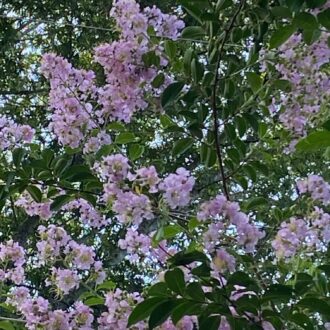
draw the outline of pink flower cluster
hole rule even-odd
[[[71,289],[78,288],[80,279],[86,275],[87,270],[89,273],[89,280],[91,280],[98,284],[103,282],[106,276],[102,268],[102,262],[95,260],[95,253],[92,247],[87,246],[83,244],[79,244],[73,240],[70,237],[63,228],[50,225],[47,228],[40,225],[38,229],[41,240],[37,243],[38,255],[38,265],[53,265],[60,260],[64,261],[66,266],[71,268],[70,269],[52,268],[52,277],[46,281],[47,285],[54,285],[58,289],[59,293],[67,294]]]
[[[23,248],[16,242],[10,240],[5,243],[0,243],[0,282],[8,280],[12,281],[16,284],[20,284],[24,281],[25,277],[25,272],[23,266],[25,263],[25,252]]]
[[[217,273],[217,272],[221,274],[222,273],[229,271],[230,272],[234,272],[236,264],[235,258],[231,255],[224,249],[220,249],[216,250],[215,256],[212,261],[211,266],[212,270]]]
[[[330,240],[330,215],[319,208],[315,207],[315,208],[311,215],[303,219],[291,218],[289,222],[283,222],[280,229],[277,233],[275,238],[272,242],[272,246],[278,258],[289,258],[297,254],[299,250],[301,252],[305,251],[308,252],[315,250],[324,251]]]
[[[284,126],[298,137],[306,135],[306,127],[312,126],[313,117],[320,111],[321,107],[330,98],[330,81],[329,76],[326,72],[322,71],[322,66],[330,62],[330,49],[327,43],[330,34],[323,32],[319,39],[311,45],[307,45],[303,42],[301,34],[295,34],[279,48],[281,62],[275,66],[283,78],[291,83],[291,91],[287,93],[282,93],[280,99],[271,106],[275,109],[281,107],[285,110],[280,115],[280,120]]]
[[[95,328],[92,325],[94,318],[91,307],[90,308],[79,301],[75,302],[68,310],[51,310],[51,306],[48,300],[47,300],[42,297],[31,297],[28,289],[24,287],[18,287],[13,290],[7,299],[7,303],[16,308],[19,313],[21,313],[26,323],[25,325],[27,329],[32,330],[42,329],[49,330],[57,329],[60,330],[66,330],[70,329],[75,330],[91,330]]]
[[[106,296],[105,304],[109,311],[103,313],[98,320],[99,325],[97,329],[102,330],[114,329],[123,330],[127,329],[128,318],[131,312],[135,306],[143,300],[140,295],[140,294],[136,292],[132,293],[128,293],[117,288],[114,292],[109,292]],[[134,329],[141,330],[146,329],[148,325],[141,321],[134,325]]]
[[[80,210],[79,211],[80,215],[80,219],[83,224],[95,228],[100,228],[109,224],[109,220],[98,211],[88,202],[84,199],[81,198],[70,202],[61,208],[66,211]]]
[[[54,112],[51,117],[50,129],[53,131],[62,145],[77,148],[84,139],[86,135],[91,129],[96,128],[98,123],[93,118],[93,106],[91,102],[96,93],[97,89],[94,83],[95,75],[93,71],[88,71],[75,69],[67,60],[53,54],[45,54],[42,59],[42,64],[41,69],[44,76],[50,80],[51,89],[49,96],[49,103],[51,108]]]
[[[161,66],[165,66],[167,62],[163,57],[161,53],[163,49],[158,45],[153,45],[148,36],[148,26],[152,26],[157,36],[169,38],[175,40],[178,36],[180,31],[184,26],[183,21],[177,19],[176,15],[170,15],[164,14],[157,8],[146,8],[142,13],[139,5],[133,0],[115,0],[110,14],[115,20],[118,28],[121,34],[119,40],[108,44],[101,45],[95,49],[95,61],[101,64],[105,71],[106,75],[106,85],[99,89],[99,97],[98,102],[102,105],[102,109],[97,112],[98,116],[113,120],[121,120],[125,122],[130,122],[133,113],[139,110],[144,110],[148,105],[146,98],[146,94],[154,90],[151,83],[158,74],[158,70],[156,66],[146,67],[143,60],[143,55],[153,51],[158,58]]]
[[[151,202],[148,196],[140,192],[139,193],[133,192],[124,181],[133,182],[133,188],[140,187],[136,191],[146,188],[149,193],[156,193],[163,190],[163,196],[169,207],[173,209],[179,206],[186,206],[190,200],[190,194],[194,186],[195,180],[190,174],[190,172],[182,168],[177,169],[176,174],[170,174],[162,180],[159,179],[156,169],[152,166],[151,167],[138,169],[135,174],[129,172],[131,167],[127,158],[120,154],[117,154],[105,157],[99,162],[95,162],[94,169],[102,179],[107,181],[104,185],[104,191],[103,200],[108,204],[112,204],[112,209],[117,215],[118,221],[124,224],[132,223],[138,225],[145,219],[152,219],[153,217]]]
[[[84,145],[83,152],[84,154],[88,154],[97,152],[102,146],[109,145],[112,143],[112,140],[110,136],[105,131],[101,131],[95,136],[90,137]]]
[[[315,201],[319,201],[323,204],[325,205],[329,205],[330,201],[330,184],[325,181],[321,176],[315,175],[309,175],[307,179],[301,180],[297,182],[297,185],[299,193],[302,194],[308,193],[311,194],[311,198]]]
[[[258,229],[253,223],[250,223],[248,216],[242,212],[240,210],[238,203],[228,201],[225,196],[219,194],[216,198],[202,204],[197,215],[198,220],[203,221],[210,219],[215,222],[216,226],[212,223],[209,225],[208,230],[205,235],[205,246],[210,250],[214,249],[215,246],[220,243],[221,238],[219,233],[222,229],[224,234],[229,228],[232,233],[233,231],[232,227],[234,226],[237,243],[241,246],[243,246],[246,252],[250,253],[254,251],[259,239],[263,238],[265,234]],[[229,219],[229,223],[221,223],[219,226],[220,217]]]
[[[15,205],[24,209],[26,213],[30,216],[38,216],[42,219],[45,220],[49,219],[52,215],[51,209],[50,208],[51,202],[48,201],[39,203],[33,200],[29,193],[25,192],[16,200]]]
[[[195,183],[195,179],[191,176],[190,177],[190,172],[183,168],[178,168],[175,174],[169,174],[159,185],[159,190],[164,191],[164,195],[163,196],[165,200],[172,209],[179,207],[186,206],[190,201],[190,194],[193,188]]]
[[[3,151],[17,147],[18,147],[24,143],[31,143],[35,133],[35,130],[28,125],[21,125],[17,124],[12,120],[3,115],[0,115],[0,151]]]

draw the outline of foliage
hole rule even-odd
[[[109,15],[108,1],[91,6],[89,1],[59,2],[45,12],[45,1],[7,2],[1,12],[22,14],[33,12],[33,23],[27,19],[4,19],[2,60],[18,58],[2,66],[1,89],[32,92],[4,94],[0,122],[0,205],[1,209],[0,282],[0,328],[7,329],[284,329],[328,329],[330,325],[329,277],[330,273],[330,217],[329,128],[329,1],[277,0],[204,1],[181,0],[159,10],[144,3],[140,7],[132,0],[115,0]],[[35,41],[21,41],[24,32]],[[27,31],[31,23],[39,25],[37,30]],[[86,26],[103,26],[97,32]],[[40,89],[44,96],[39,98],[33,93]],[[59,22],[42,25],[38,20]],[[40,104],[48,97],[48,107]],[[38,53],[43,53],[40,66]]]

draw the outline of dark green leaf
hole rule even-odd
[[[203,302],[205,301],[205,295],[203,290],[201,286],[198,282],[193,282],[189,284],[186,289],[186,294],[196,301]]]
[[[293,290],[290,286],[289,286],[277,284],[275,285],[271,285],[266,291],[262,299],[264,301],[288,301],[292,298]]]
[[[279,29],[274,32],[270,40],[270,49],[277,48],[283,44],[283,43],[289,39],[289,38],[296,30],[295,26],[291,25],[286,25],[279,28]]]
[[[207,262],[209,260],[208,259],[204,253],[198,251],[188,252],[186,253],[183,251],[179,252],[177,254],[170,258],[170,262],[175,266],[183,265],[187,265],[195,261]]]
[[[57,197],[56,197],[51,205],[51,210],[53,211],[57,211],[63,206],[69,202],[74,199],[74,197],[70,195],[61,195]]]
[[[164,91],[161,98],[161,104],[164,108],[165,107],[176,99],[179,95],[184,86],[184,83],[182,82],[175,82],[171,84],[170,84]]]
[[[200,313],[202,306],[200,303],[198,303],[190,301],[185,301],[177,306],[177,307],[173,309],[171,317],[173,323],[175,324],[180,321],[181,318],[186,315],[197,315]]]
[[[330,305],[329,305],[324,301],[320,299],[314,298],[303,298],[303,299],[299,301],[296,305],[296,306],[304,309],[306,308],[307,309],[311,312],[315,312],[320,313],[320,314],[325,316],[330,317]]]
[[[189,150],[192,146],[194,142],[195,141],[191,138],[183,138],[174,143],[174,145],[172,151],[173,155],[178,157],[179,156],[180,156]]]
[[[167,319],[171,314],[174,308],[177,306],[178,302],[174,300],[167,300],[162,303],[157,305],[155,309],[152,312],[150,316],[148,324],[149,324],[149,330],[153,329],[167,320]]]
[[[330,30],[330,8],[326,9],[320,13],[318,15],[318,20],[326,29]]]
[[[299,28],[306,30],[313,30],[318,28],[318,24],[316,19],[314,15],[304,12],[302,12],[295,16],[293,23],[294,24]]]
[[[301,313],[296,313],[288,316],[288,320],[295,323],[296,324],[302,328],[306,330],[313,330],[314,328],[313,324],[307,316]]]
[[[30,185],[32,186],[28,186],[26,189],[34,200],[39,203],[41,202],[42,198],[42,193],[38,187]]]
[[[314,132],[309,135],[305,138],[302,139],[297,143],[296,148],[299,151],[315,151],[319,149],[329,147],[330,145],[330,131],[317,131],[319,132]]]
[[[221,320],[221,316],[208,316],[208,317],[201,319],[199,319],[199,330],[218,330]]]
[[[115,143],[120,144],[126,144],[130,143],[135,142],[136,138],[134,134],[130,132],[121,132],[116,138]]]
[[[177,47],[175,42],[171,40],[167,40],[164,42],[164,46],[165,52],[171,59],[174,59],[176,55]]]
[[[174,268],[173,270],[170,270],[166,272],[164,277],[165,279],[165,281],[168,287],[169,288],[176,293],[178,293],[182,295],[185,289],[185,285],[184,274],[182,270],[178,268]]]
[[[149,298],[143,301],[136,306],[133,310],[128,319],[128,322],[127,327],[129,327],[137,323],[138,322],[143,320],[147,318],[156,307],[160,304],[165,301],[167,301],[168,300],[163,298],[157,297],[152,297],[154,298]]]
[[[258,207],[268,205],[268,199],[267,199],[263,197],[256,197],[249,199],[247,203],[246,208],[248,210],[252,210],[258,208]]]
[[[155,296],[168,297],[171,293],[168,289],[168,288],[165,282],[159,282],[150,287],[148,291],[148,295],[151,296]]]
[[[144,146],[139,144],[130,144],[129,149],[128,147],[128,152],[130,160],[135,160],[141,157],[144,151]]]
[[[189,39],[196,39],[198,40],[205,36],[205,30],[200,26],[187,26],[182,32],[182,38]]]
[[[248,72],[247,74],[246,72],[246,77],[250,86],[254,93],[258,92],[259,90],[262,86],[262,80],[260,76],[257,73],[253,72]]]
[[[17,148],[12,151],[13,162],[14,164],[17,169],[20,165],[24,156],[25,156],[26,152],[23,148]]]
[[[163,73],[159,73],[154,79],[151,84],[154,88],[158,88],[164,83],[165,79],[165,75]]]
[[[238,271],[234,273],[228,278],[228,285],[239,285],[247,287],[251,285],[256,285],[256,282],[252,279],[250,277],[247,273],[240,271]]]

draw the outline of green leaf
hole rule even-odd
[[[143,301],[136,306],[133,310],[128,319],[128,322],[127,327],[129,327],[137,323],[138,322],[143,320],[147,318],[156,307],[161,303],[165,301],[167,301],[168,300],[163,298],[157,297],[152,297],[154,298],[149,298]]]
[[[150,287],[148,291],[148,295],[151,296],[155,296],[160,297],[158,296],[165,297],[163,296],[168,297],[172,294],[171,293],[168,288],[165,282],[159,282]]]
[[[305,2],[307,3],[306,4],[308,8],[315,8],[320,7],[326,3],[328,1],[326,0],[309,0]]]
[[[173,309],[177,306],[178,302],[174,300],[167,300],[157,305],[155,309],[154,308],[150,316],[148,324],[149,324],[149,330],[151,330],[166,321],[171,314]]]
[[[292,287],[284,285],[277,284],[275,285],[271,285],[266,291],[262,299],[264,301],[279,301],[283,302],[288,301],[292,298],[293,291]]]
[[[257,73],[253,72],[247,72],[246,75],[247,80],[251,88],[254,93],[258,92],[259,90],[262,86],[262,80],[260,76]]]
[[[320,313],[320,314],[325,316],[330,317],[330,306],[324,301],[320,299],[314,298],[303,298],[303,299],[299,301],[296,305],[298,307],[305,308],[309,310],[311,312],[315,312]]]
[[[289,18],[293,15],[292,14],[289,8],[281,6],[276,6],[272,8],[271,7],[271,11],[274,16],[284,18]]]
[[[200,150],[200,154],[201,162],[205,164],[206,166],[210,168],[211,167],[215,164],[217,159],[216,154],[214,148],[210,147],[205,144],[202,144]]]
[[[130,132],[122,132],[116,137],[115,142],[117,144],[126,144],[130,143],[135,142],[136,138],[134,134]]]
[[[61,178],[65,179],[67,179],[65,180],[74,178],[77,179],[81,178],[82,179],[87,178],[91,178],[95,179],[89,167],[88,167],[84,165],[73,165],[66,169],[61,176]],[[72,181],[74,180],[70,180],[68,181]]]
[[[314,132],[309,135],[305,138],[300,140],[297,144],[296,146],[296,150],[301,151],[315,151],[320,149],[325,148],[330,146],[330,131],[317,131],[319,132]]]
[[[170,270],[166,272],[164,276],[166,284],[167,284],[168,288],[172,290],[173,292],[178,293],[182,295],[185,289],[185,285],[184,274],[182,270],[178,268],[174,268],[173,270]]]
[[[169,225],[163,228],[163,231],[164,229],[163,235],[165,239],[169,239],[174,237],[178,234],[182,232],[182,228],[176,225]]]
[[[263,197],[256,197],[248,200],[246,207],[247,210],[252,210],[258,208],[258,207],[268,205],[268,199],[267,199]]]
[[[184,86],[184,83],[182,82],[175,82],[167,86],[167,87],[164,91],[161,98],[161,103],[162,107],[166,107],[167,105],[171,103],[178,97]]]
[[[0,329],[7,330],[15,330],[15,328],[12,324],[11,322],[7,321],[0,321]]]
[[[151,84],[153,88],[158,88],[164,83],[165,79],[165,75],[163,73],[159,73],[153,80]]]
[[[20,165],[24,156],[25,156],[26,152],[23,148],[17,148],[12,151],[13,162],[14,164],[17,169]]]
[[[256,285],[256,282],[252,279],[250,277],[247,273],[240,271],[238,271],[234,273],[228,278],[228,285],[239,285],[247,287],[251,285]]]
[[[329,277],[330,277],[330,265],[323,265],[316,267],[323,272]]]
[[[129,149],[128,147],[128,152],[130,160],[135,160],[141,157],[144,151],[144,146],[139,144],[130,144]]]
[[[176,55],[177,49],[176,43],[174,41],[170,40],[166,40],[164,43],[164,45],[165,53],[172,59],[174,59]]]
[[[56,197],[50,207],[52,211],[57,211],[63,206],[74,199],[74,197],[70,195],[61,195],[57,197]]]
[[[172,154],[175,156],[179,157],[191,148],[194,142],[194,140],[193,139],[188,137],[189,138],[183,138],[174,143],[173,149],[172,150]]]
[[[106,281],[101,284],[97,285],[96,290],[96,291],[105,290],[109,291],[110,290],[115,288],[116,286],[116,285],[113,281],[109,280],[107,281]]]
[[[165,114],[166,115],[161,115],[160,118],[160,122],[163,128],[167,128],[172,126],[176,126],[176,125],[173,121],[169,116]]]
[[[328,131],[330,131],[330,120],[327,120],[327,121],[323,123],[322,127]]]
[[[205,30],[200,26],[187,26],[182,32],[181,37],[185,39],[198,39],[198,40],[205,36]]]
[[[177,254],[170,258],[170,262],[175,266],[183,265],[187,265],[195,261],[208,262],[208,259],[205,254],[199,251],[186,252],[182,251],[180,252],[177,253]]]
[[[274,32],[270,40],[270,49],[277,48],[282,45],[285,41],[287,41],[292,34],[296,31],[296,29],[294,25],[286,25],[279,28],[279,29]]]
[[[142,59],[144,63],[147,67],[156,66],[156,67],[159,66],[160,62],[160,57],[154,53],[156,52],[154,51],[150,51],[146,53],[145,52],[142,56]]]
[[[199,302],[204,302],[205,300],[205,294],[199,282],[192,282],[187,286],[186,291],[185,293],[193,299]]]
[[[301,12],[303,13],[300,13],[294,18],[293,23],[295,25],[299,28],[306,30],[313,30],[318,28],[318,23],[314,15],[310,14],[306,12]]]
[[[288,319],[289,321],[293,322],[302,328],[306,330],[313,330],[314,328],[314,327],[308,316],[305,315],[301,313],[295,313],[290,315],[289,314]]]
[[[84,302],[84,304],[91,307],[91,306],[104,305],[105,299],[101,297],[95,296],[93,297],[87,298]]]
[[[171,317],[172,321],[175,325],[180,321],[183,316],[188,315],[197,315],[200,313],[202,306],[200,303],[198,303],[190,301],[184,301],[184,302],[180,304],[175,308],[173,309]]]
[[[192,77],[195,83],[196,84],[200,83],[203,77],[204,73],[204,68],[202,64],[195,58],[193,58],[191,64],[191,71]]]
[[[241,137],[246,133],[247,127],[245,120],[241,117],[239,116],[237,117],[236,117],[234,121],[235,121],[236,126],[240,137]]]
[[[126,128],[122,123],[118,122],[113,122],[107,125],[107,129],[111,131],[121,132],[126,130]]]
[[[39,203],[41,202],[42,198],[42,193],[38,187],[30,185],[32,186],[28,186],[26,189],[34,200]]]
[[[327,9],[318,14],[318,20],[326,29],[330,30],[330,8]]]
[[[200,320],[199,321],[199,329],[202,330],[218,330],[221,320],[221,316],[209,316]]]

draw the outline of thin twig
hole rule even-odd
[[[220,66],[222,58],[222,54],[227,40],[234,25],[237,17],[244,6],[245,0],[242,0],[238,8],[232,18],[228,27],[225,31],[225,35],[224,36],[221,44],[219,48],[219,52],[217,62],[214,81],[211,98],[211,102],[214,122],[214,128],[216,151],[220,169],[220,173],[222,178],[223,186],[224,193],[228,200],[230,200],[229,192],[227,186],[227,182],[225,174],[222,154],[221,147],[219,139],[219,122],[217,104],[217,95],[218,83],[220,78],[219,73]]]
[[[26,321],[22,319],[17,319],[8,317],[4,317],[0,316],[0,320],[11,321],[15,322],[26,323]]]

